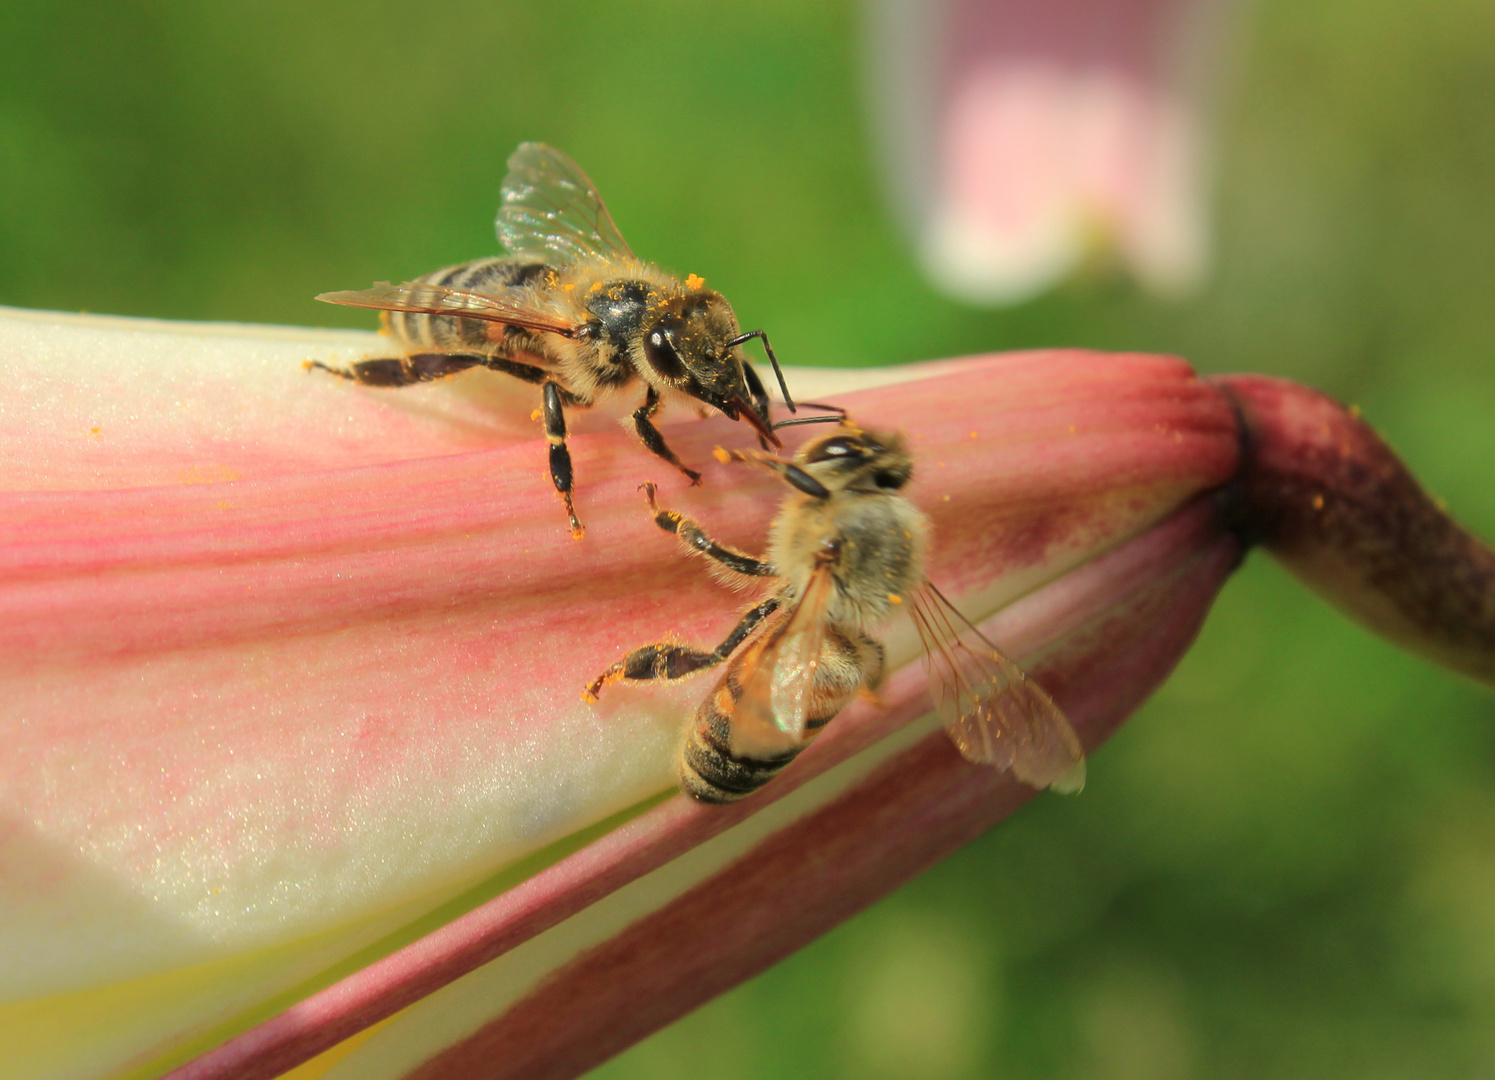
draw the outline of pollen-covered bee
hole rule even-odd
[[[724,642],[708,653],[669,641],[643,646],[608,668],[583,694],[591,702],[608,682],[678,679],[725,663],[725,670],[691,719],[675,765],[682,791],[701,802],[720,803],[741,799],[773,778],[862,688],[875,689],[884,668],[884,648],[870,633],[907,600],[923,645],[934,701],[958,750],[969,760],[1009,771],[1030,786],[1077,792],[1084,782],[1084,755],[1075,733],[1051,697],[969,623],[924,575],[929,520],[900,493],[912,476],[913,460],[901,436],[862,430],[843,418],[838,429],[803,446],[791,461],[764,453],[718,452],[724,459],[754,462],[775,472],[792,488],[771,527],[768,557],[757,559],[712,540],[688,517],[657,507],[653,485],[644,485],[658,527],[677,535],[685,552],[712,559],[733,577],[775,579],[774,592],[746,612]]]
[[[511,254],[444,268],[413,282],[319,295],[317,300],[380,310],[404,355],[360,361],[343,370],[313,360],[305,364],[372,386],[401,387],[446,377],[474,367],[486,367],[540,386],[551,479],[564,502],[574,536],[584,534],[573,504],[572,464],[566,442],[565,407],[589,408],[605,395],[642,379],[646,387],[644,402],[631,414],[634,427],[646,447],[698,484],[701,474],[687,467],[667,445],[652,419],[667,402],[695,400],[752,425],[765,446],[780,445],[770,426],[768,394],[739,347],[752,338],[761,339],[791,412],[795,409],[764,331],[742,332],[729,302],[693,273],[684,281],[637,258],[626,244],[591,181],[567,155],[540,143],[523,143],[509,159],[496,222],[498,239]]]

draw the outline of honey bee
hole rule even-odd
[[[967,760],[1009,771],[1028,785],[1071,792],[1084,786],[1084,750],[1064,715],[1045,691],[966,620],[924,574],[929,527],[928,518],[900,493],[913,474],[913,460],[902,436],[863,430],[842,417],[839,428],[806,444],[789,460],[766,453],[718,451],[723,460],[747,461],[771,470],[792,488],[771,526],[768,557],[760,560],[711,539],[693,520],[657,506],[653,484],[643,486],[657,526],[677,536],[684,552],[713,560],[733,580],[771,579],[774,592],[745,612],[727,638],[710,652],[667,641],[636,648],[591,683],[583,697],[594,702],[604,685],[617,681],[676,680],[726,663],[725,670],[694,715],[676,759],[681,790],[702,803],[737,801],[772,779],[861,691],[875,689],[884,671],[884,648],[870,633],[906,602],[923,644],[934,702],[956,747]]]
[[[509,160],[495,227],[508,255],[451,266],[398,286],[382,282],[367,290],[322,293],[317,300],[379,310],[404,356],[363,360],[344,370],[314,360],[305,364],[370,386],[401,387],[446,377],[474,367],[486,367],[540,386],[551,478],[564,503],[574,537],[585,533],[573,505],[573,470],[566,439],[565,407],[589,408],[602,397],[642,379],[646,397],[630,418],[645,447],[699,484],[700,474],[686,466],[666,443],[652,419],[669,401],[703,403],[734,419],[747,420],[766,448],[780,444],[770,425],[767,391],[739,347],[755,337],[762,342],[790,411],[796,410],[764,330],[742,331],[727,300],[694,274],[683,280],[637,258],[622,237],[590,179],[568,156],[544,144],[523,142]]]

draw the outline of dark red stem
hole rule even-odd
[[[1215,380],[1236,402],[1242,416],[1245,442],[1236,520],[1248,538],[1259,542],[1311,587],[1371,627],[1408,648],[1484,682],[1495,684],[1495,551],[1463,529],[1431,498],[1386,444],[1354,411],[1301,384],[1262,376],[1238,375]]]

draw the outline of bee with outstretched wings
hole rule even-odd
[[[656,506],[652,484],[646,487],[656,524],[678,536],[684,551],[711,559],[734,576],[777,580],[773,593],[748,610],[725,640],[710,653],[667,640],[635,649],[592,682],[584,695],[591,701],[612,681],[673,680],[724,664],[724,670],[688,726],[676,766],[682,790],[699,801],[722,803],[742,798],[774,777],[863,689],[877,686],[885,663],[882,644],[869,634],[912,596],[909,608],[925,648],[933,701],[955,746],[969,761],[1007,771],[1031,786],[1073,793],[1084,785],[1084,749],[1062,712],[1042,688],[984,637],[924,576],[927,518],[900,493],[912,475],[912,459],[902,437],[862,430],[842,418],[838,429],[803,446],[791,460],[758,453],[728,455],[772,469],[792,488],[771,528],[772,561],[755,558],[710,539],[693,520]]]
[[[311,360],[308,365],[369,386],[402,387],[443,378],[480,366],[538,385],[552,481],[565,506],[573,536],[584,534],[574,506],[573,468],[567,443],[566,408],[588,408],[607,395],[641,381],[645,396],[630,418],[645,447],[698,483],[701,475],[683,463],[665,441],[653,418],[670,402],[710,406],[731,418],[746,420],[765,446],[779,444],[770,424],[768,393],[740,347],[753,338],[761,339],[791,412],[794,407],[764,331],[742,332],[730,304],[694,273],[683,280],[637,258],[626,244],[590,179],[566,154],[539,143],[523,143],[510,158],[496,223],[498,238],[510,254],[447,267],[410,282],[320,294],[325,302],[381,310],[400,355],[367,359],[342,368]]]

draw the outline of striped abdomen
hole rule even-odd
[[[769,758],[748,758],[731,753],[730,717],[744,693],[738,679],[742,652],[733,657],[724,675],[698,708],[687,731],[677,761],[677,777],[682,791],[697,801],[718,804],[739,800],[770,781],[804,749],[815,735],[849,704],[862,684],[875,686],[881,675],[884,654],[880,644],[863,633],[848,636],[835,627],[828,627],[809,701],[804,741],[786,753]]]
[[[491,354],[507,330],[502,324],[450,316],[393,311],[387,313],[389,330],[407,347],[435,352]],[[547,266],[530,258],[497,257],[477,260],[442,269],[423,276],[417,280],[459,290],[501,296],[526,287],[546,272]]]

